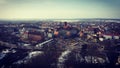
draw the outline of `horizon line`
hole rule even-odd
[[[23,18],[19,19],[14,19],[16,18],[10,19],[6,19],[0,18],[0,20],[60,20],[58,19],[63,20],[67,20],[74,19],[72,20],[77,19],[75,20],[80,19],[120,19],[120,18],[27,18],[21,19]]]
[[[14,20],[12,21],[17,20],[73,20],[86,19],[120,19],[120,18],[34,18],[30,19],[32,18],[24,19],[2,19],[1,17],[0,21],[3,20]]]

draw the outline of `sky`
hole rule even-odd
[[[115,18],[120,19],[120,0],[0,0],[0,19],[10,19],[14,20],[19,19],[17,20],[22,19],[67,19],[84,18]]]

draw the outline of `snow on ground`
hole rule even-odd
[[[19,61],[12,63],[15,64],[19,64],[24,63],[28,63],[29,60],[36,57],[37,56],[43,54],[43,52],[41,51],[31,51],[33,52],[29,52],[28,57],[27,55],[24,59],[20,60],[17,60]]]

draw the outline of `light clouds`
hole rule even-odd
[[[0,0],[0,5],[3,4],[7,3],[7,1],[5,0]]]
[[[117,1],[109,0],[0,0],[0,19],[33,19],[31,18],[36,19],[44,18],[42,19],[51,18],[120,18],[119,11],[120,11],[119,6],[120,6],[118,2],[120,2],[120,1],[116,0]]]

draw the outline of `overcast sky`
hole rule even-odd
[[[65,19],[82,18],[120,18],[120,0],[0,0],[0,19],[52,19],[50,18],[55,19],[64,19],[65,17]]]

